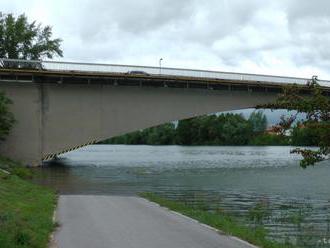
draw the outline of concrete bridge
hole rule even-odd
[[[0,153],[34,166],[57,155],[115,136],[172,121],[216,112],[249,108],[273,101],[282,90],[283,85],[292,84],[297,84],[301,86],[302,92],[307,90],[305,85],[309,79],[247,74],[167,68],[118,65],[38,61],[8,60],[0,58],[0,90],[4,90],[13,101],[11,108],[17,120],[16,124],[8,138],[0,146]],[[330,95],[330,81],[319,81],[326,93]]]

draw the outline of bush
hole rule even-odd
[[[5,140],[6,137],[9,133],[12,127],[15,122],[14,115],[10,112],[9,107],[12,102],[5,94],[5,93],[0,91],[0,140]]]
[[[25,167],[16,167],[11,170],[13,174],[18,176],[19,177],[23,179],[27,179],[32,177],[32,171]]]
[[[276,146],[289,145],[289,138],[285,136],[281,135],[267,134],[266,132],[265,134],[261,134],[252,138],[252,139],[249,144],[251,145],[262,146],[266,145],[271,146]]]
[[[25,179],[30,178],[32,177],[32,173],[31,170],[25,167],[21,164],[18,162],[11,160],[11,159],[0,156],[0,169],[2,169],[10,173],[11,174],[16,175],[21,178]]]

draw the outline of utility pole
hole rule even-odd
[[[161,74],[161,70],[162,62],[163,58],[160,58],[159,61],[159,74]]]

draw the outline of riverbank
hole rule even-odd
[[[245,226],[230,216],[222,212],[210,212],[202,208],[195,207],[193,208],[184,204],[179,202],[166,199],[158,196],[152,193],[141,193],[140,196],[158,204],[171,210],[179,213],[189,217],[214,228],[228,235],[235,236],[250,243],[262,248],[294,248],[295,246],[287,244],[282,244],[272,241],[268,240],[266,237],[266,230],[261,227],[255,228],[250,228]]]
[[[34,184],[25,179],[31,176],[29,169],[22,168],[17,162],[1,157],[0,158],[0,241],[1,247],[12,248],[44,248],[48,246],[49,239],[50,235],[54,229],[55,225],[52,218],[56,205],[56,195],[54,191]]]

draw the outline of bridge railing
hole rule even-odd
[[[27,69],[73,72],[107,73],[126,73],[134,71],[142,71],[151,75],[164,76],[178,76],[202,78],[227,80],[272,83],[295,84],[306,84],[309,79],[305,78],[288,77],[267,75],[240,73],[215,71],[186,69],[162,67],[128,65],[112,64],[88,63],[53,61],[24,60],[4,59],[0,59],[0,68]],[[319,80],[319,85],[330,87],[330,81],[324,80]]]

